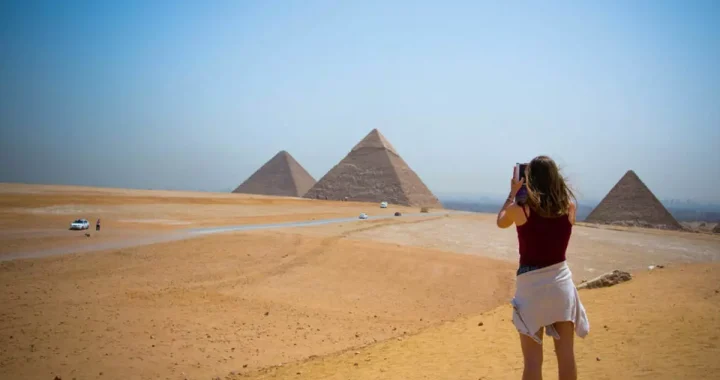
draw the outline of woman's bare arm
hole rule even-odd
[[[499,212],[497,218],[497,226],[504,229],[513,225],[518,219],[518,214],[522,212],[521,207],[515,204],[514,201],[515,196],[524,183],[524,179],[516,180],[513,178],[511,181],[510,192],[503,206]]]
[[[498,214],[497,222],[497,226],[504,229],[510,227],[517,222],[519,212],[521,212],[521,207],[513,203],[508,206],[503,208]]]

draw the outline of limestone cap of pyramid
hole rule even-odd
[[[383,135],[379,131],[376,127],[375,129],[371,130],[370,133],[357,144],[352,148],[351,152],[354,151],[365,148],[376,148],[385,149],[397,155],[399,155],[395,149]]]

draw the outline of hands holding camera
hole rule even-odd
[[[524,184],[524,178],[520,178],[519,180],[513,178],[511,179],[510,194],[509,198],[514,198],[517,194]]]

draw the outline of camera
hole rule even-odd
[[[524,182],[521,188],[520,188],[515,196],[515,203],[520,205],[525,204],[527,197],[527,190],[526,185],[527,181],[526,176],[526,172],[528,164],[526,163],[516,163],[514,171],[514,179],[517,180],[525,179],[525,184]]]

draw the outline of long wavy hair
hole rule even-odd
[[[530,206],[532,210],[544,217],[557,217],[569,214],[572,200],[576,202],[576,198],[574,193],[561,174],[559,169],[555,162],[548,156],[537,156],[528,165],[526,169],[526,177],[527,199],[526,203]]]

